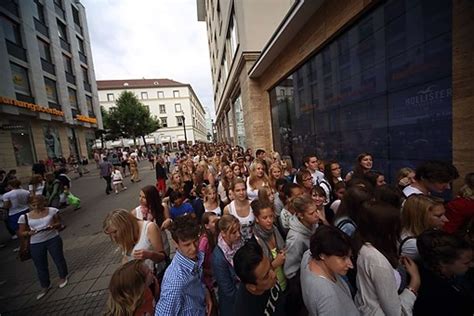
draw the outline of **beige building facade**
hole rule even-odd
[[[102,123],[97,96],[97,90],[85,9],[79,1],[65,0],[37,0],[33,1],[0,1],[0,97],[0,168],[5,170],[16,169],[20,178],[30,177],[33,163],[50,158],[67,157],[71,155],[91,157],[95,136],[95,130],[102,128]]]
[[[161,122],[161,128],[149,135],[146,139],[147,143],[154,144],[160,144],[169,149],[176,149],[186,141],[190,144],[208,141],[208,132],[206,124],[206,113],[200,101],[191,86],[191,85],[168,79],[127,79],[123,80],[97,80],[99,99],[100,104],[105,110],[109,110],[116,105],[116,101],[122,92],[127,91],[134,93],[141,103],[149,109],[151,115],[156,117]],[[133,140],[128,139],[109,143],[110,146],[128,146],[133,144]]]
[[[248,79],[248,73],[263,48],[295,1],[291,0],[197,0],[198,20],[206,23],[214,94],[214,101],[216,114],[215,125],[217,129],[217,140],[248,148],[271,148],[271,134],[266,122],[270,119],[269,110],[261,109],[261,100],[266,96],[258,94],[258,88]]]

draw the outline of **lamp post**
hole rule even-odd
[[[187,146],[187,137],[186,133],[185,118],[184,114],[183,112],[182,118],[184,133],[185,142],[185,146]]]

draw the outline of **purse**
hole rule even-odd
[[[20,235],[19,237],[20,241],[20,247],[17,258],[21,261],[26,261],[32,258],[31,256],[30,247],[30,236],[24,236]],[[27,214],[24,214],[25,218],[25,224],[27,225],[28,229],[29,231],[30,229],[28,221],[28,217]]]

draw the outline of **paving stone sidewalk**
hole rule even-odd
[[[102,220],[109,211],[118,207],[128,209],[135,207],[138,202],[139,189],[147,184],[154,184],[154,170],[149,170],[149,164],[141,163],[141,172],[142,182],[138,184],[126,183],[129,189],[117,195],[104,195],[105,181],[99,178],[96,169],[84,177],[73,182],[72,192],[82,198],[82,209],[73,212],[72,207],[62,211],[62,217],[68,228],[61,233],[64,243],[64,251],[69,271],[69,284],[62,289],[58,288],[59,278],[53,260],[48,256],[52,288],[45,297],[38,301],[35,296],[41,291],[32,260],[21,262],[17,260],[13,248],[19,244],[15,241],[6,241],[7,246],[0,249],[0,315],[101,315],[104,310],[108,296],[107,288],[111,276],[119,265],[121,258],[120,251],[116,245],[111,242],[109,237],[102,232]],[[1,240],[6,240],[4,231]]]

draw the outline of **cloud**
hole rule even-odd
[[[101,80],[109,79],[146,78],[167,78],[182,82],[191,84],[201,102],[214,118],[214,109],[210,65],[205,22],[197,22],[196,4],[195,0],[80,0],[86,9],[87,19],[92,49],[96,79]]]

